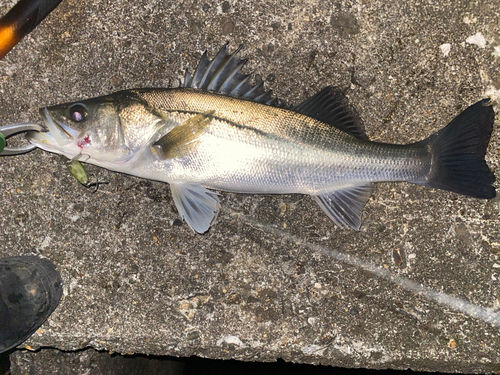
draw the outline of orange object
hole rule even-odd
[[[62,0],[20,0],[5,16],[0,19],[0,59],[4,57],[21,39],[35,28]]]
[[[7,52],[9,52],[12,48],[14,46],[19,42],[22,37],[18,31],[16,34],[16,29],[14,24],[0,24],[0,58],[3,58]]]

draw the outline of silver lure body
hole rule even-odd
[[[181,215],[196,232],[202,233],[208,230],[219,212],[219,198],[210,189],[242,193],[266,193],[273,194],[294,193],[309,194],[337,225],[358,230],[361,224],[362,208],[370,197],[374,182],[404,181],[452,191],[477,198],[493,198],[496,194],[492,184],[496,179],[484,161],[484,155],[492,132],[494,113],[488,100],[483,100],[467,108],[448,125],[425,140],[409,145],[382,144],[368,141],[345,96],[337,90],[327,87],[295,107],[284,109],[275,104],[270,92],[247,83],[248,76],[238,72],[245,62],[228,53],[226,45],[212,61],[204,54],[193,77],[186,72],[184,89],[140,89],[123,91],[102,97],[45,108],[40,111],[50,132],[32,132],[27,135],[31,142],[42,149],[122,173],[169,183],[175,204]]]

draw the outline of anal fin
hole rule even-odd
[[[333,192],[320,195],[311,196],[328,216],[333,221],[341,228],[351,228],[357,231],[361,225],[361,221],[362,211],[364,206],[370,197],[373,191],[373,184],[369,183],[364,185],[354,186],[333,191]]]
[[[197,185],[184,184],[170,184],[170,186],[173,198],[178,211],[181,216],[195,232],[202,234],[208,230],[217,217],[220,207],[218,198],[216,193]]]

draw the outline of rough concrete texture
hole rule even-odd
[[[205,235],[195,235],[185,223],[180,222],[167,185],[88,167],[95,179],[110,182],[94,194],[71,177],[60,157],[37,150],[27,155],[1,159],[0,255],[36,254],[53,260],[66,282],[63,301],[48,321],[23,347],[51,347],[68,350],[90,347],[111,352],[240,359],[250,361],[285,361],[351,367],[384,368],[476,373],[500,371],[500,291],[500,235],[499,200],[484,201],[403,183],[379,185],[367,205],[360,232],[338,229],[309,197],[297,195],[265,196],[221,193],[222,211],[215,226]],[[404,144],[422,139],[442,127],[467,106],[487,96],[496,99],[495,111],[500,113],[500,15],[497,1],[439,2],[428,0],[279,1],[272,3],[241,1],[174,2],[148,1],[66,0],[0,63],[0,122],[40,121],[37,107],[91,97],[133,87],[176,87],[185,67],[193,69],[205,48],[213,56],[227,40],[232,47],[245,43],[241,56],[250,58],[245,70],[265,79],[278,96],[294,104],[328,85],[341,86],[357,108],[372,140]],[[496,175],[500,176],[498,115],[486,160]],[[15,0],[3,1],[0,10],[5,13]]]

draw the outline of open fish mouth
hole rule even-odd
[[[43,132],[31,131],[27,133],[28,140],[39,147],[48,151],[56,150],[60,150],[70,145],[77,138],[78,132],[75,130],[52,118],[47,108],[40,109],[40,113],[44,120],[44,123],[48,129],[48,132]]]

